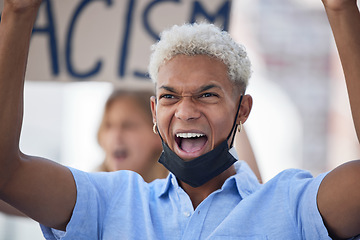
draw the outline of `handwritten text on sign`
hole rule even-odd
[[[27,74],[28,80],[75,81],[91,80],[108,81],[117,81],[137,79],[147,80],[147,68],[150,52],[150,46],[158,40],[159,33],[172,25],[205,20],[216,24],[227,30],[229,26],[231,0],[220,0],[130,0],[43,0],[33,32]]]

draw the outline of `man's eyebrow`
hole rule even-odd
[[[200,93],[208,90],[213,88],[217,88],[221,89],[221,87],[215,84],[208,84],[210,85],[201,86],[196,92],[196,93]],[[169,87],[169,86],[164,85],[160,87],[159,88],[159,89],[163,89],[173,93],[177,93],[177,92],[173,87]]]
[[[207,85],[200,87],[198,91],[197,92],[199,93],[209,90],[213,88],[218,88],[220,89],[221,87],[215,84],[211,84]]]
[[[159,88],[159,89],[163,89],[173,93],[176,93],[176,90],[174,88],[164,85],[160,87]]]

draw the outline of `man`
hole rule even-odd
[[[147,184],[135,173],[126,171],[90,174],[64,167],[50,161],[21,153],[18,146],[22,117],[22,96],[24,76],[30,36],[41,0],[5,0],[0,30],[0,197],[42,224],[45,237],[49,239],[241,239],[329,239],[329,235],[334,238],[349,238],[360,234],[360,161],[350,162],[316,178],[312,178],[309,173],[299,170],[288,170],[261,186],[245,163],[237,163],[230,150],[234,133],[246,120],[251,110],[252,98],[245,94],[246,83],[250,75],[250,64],[243,48],[233,43],[227,34],[208,24],[175,27],[163,34],[159,43],[155,46],[149,69],[156,86],[156,98],[152,98],[151,108],[153,112],[154,130],[162,138],[164,150],[159,161],[172,172],[166,180],[160,180]],[[360,110],[360,83],[357,78],[360,74],[360,16],[355,0],[323,0],[331,24],[344,68],[355,125],[359,138]]]

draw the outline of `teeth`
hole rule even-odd
[[[198,133],[180,133],[176,134],[177,137],[186,138],[191,138],[200,137],[204,136],[204,134]]]

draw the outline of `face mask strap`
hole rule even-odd
[[[236,113],[234,122],[230,132],[227,138],[227,140],[229,139],[234,132],[235,129],[236,131],[237,123],[236,125],[238,113],[240,109],[243,97],[243,93],[240,98],[239,105],[238,105]],[[230,144],[229,148],[232,148],[234,142],[235,136],[235,134],[234,134]]]
[[[162,137],[158,128],[157,123],[154,127],[157,131],[157,133],[159,136],[162,142],[164,142],[164,141]]]
[[[155,130],[156,130],[158,135],[159,135],[160,138],[163,143],[164,141],[160,133],[157,123],[155,122],[153,129],[154,132],[155,133],[154,129]],[[157,104],[157,99],[155,95],[155,104]]]

